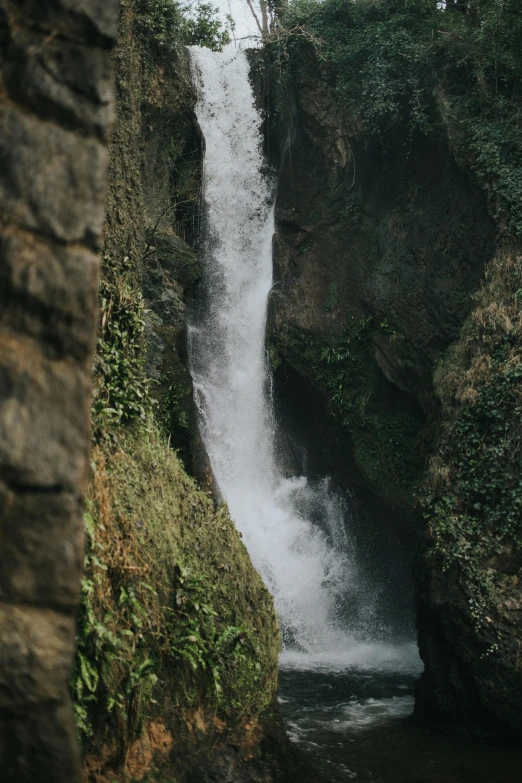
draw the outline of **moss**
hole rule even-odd
[[[522,285],[522,256],[513,249],[499,253],[489,267],[485,285],[475,298],[475,307],[465,326],[461,337],[436,370],[436,388],[442,403],[442,430],[436,453],[431,461],[425,488],[424,504],[432,542],[430,552],[443,556],[446,569],[457,569],[467,589],[470,611],[478,629],[486,623],[488,613],[494,613],[498,600],[498,587],[504,568],[522,561],[522,544],[520,466],[522,455],[522,363],[521,359],[522,331],[520,308]]]
[[[143,345],[145,322],[145,308],[130,259],[126,256],[122,262],[115,264],[107,255],[104,259],[104,272],[99,291],[100,313],[100,325],[93,368],[94,380],[92,407],[92,427],[95,437],[108,427],[116,428],[139,419],[144,420],[151,410],[150,379],[146,378]]]
[[[79,633],[79,649],[73,686],[85,740],[118,739],[118,747],[127,749],[139,733],[144,720],[170,716],[170,729],[180,731],[193,707],[227,719],[228,729],[250,719],[256,721],[269,706],[276,688],[279,635],[272,599],[253,566],[223,503],[217,507],[186,473],[153,424],[146,429],[123,432],[117,439],[108,437],[94,449],[86,518],[89,540],[83,584],[83,604]]]

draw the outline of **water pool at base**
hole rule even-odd
[[[417,674],[405,672],[361,670],[357,668],[334,668],[318,665],[306,669],[283,658],[280,674],[280,707],[290,738],[308,757],[320,776],[317,782],[340,783],[351,781],[367,783],[518,783],[522,776],[522,751],[495,747],[440,736],[418,728],[411,719],[414,684]]]

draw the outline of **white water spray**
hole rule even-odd
[[[313,488],[305,478],[285,479],[277,465],[274,441],[274,423],[268,396],[269,374],[264,346],[268,297],[272,286],[273,187],[264,176],[259,116],[249,82],[249,67],[245,52],[228,49],[221,53],[193,47],[192,54],[201,88],[196,113],[205,138],[203,193],[205,208],[203,258],[206,295],[203,312],[189,330],[190,362],[202,434],[215,479],[256,566],[274,596],[287,648],[297,655],[314,656],[349,650],[353,660],[358,644],[365,659],[370,655],[368,644],[362,645],[343,629],[347,595],[359,602],[358,613],[369,620],[373,611],[368,597],[361,608],[360,583],[345,530],[343,500],[329,490],[327,480]]]

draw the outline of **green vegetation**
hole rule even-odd
[[[352,319],[351,326],[340,335],[325,334],[320,336],[309,334],[294,326],[286,327],[272,337],[270,352],[286,358],[325,395],[329,412],[339,425],[349,430],[353,445],[353,459],[374,490],[385,497],[392,505],[401,504],[407,496],[411,502],[411,491],[418,486],[421,476],[418,441],[421,425],[417,413],[404,409],[385,410],[384,406],[374,405],[374,398],[379,396],[379,373],[373,357],[372,338],[376,332],[393,333],[386,320],[378,327],[372,317]]]
[[[515,573],[522,564],[522,486],[520,470],[522,459],[522,362],[520,350],[522,331],[520,312],[522,297],[522,257],[514,251],[500,253],[491,264],[485,285],[476,298],[476,307],[466,324],[461,338],[437,370],[436,386],[443,405],[443,428],[438,452],[431,462],[426,496],[424,503],[436,552],[443,556],[445,569],[456,567],[465,575],[472,615],[478,627],[488,622],[488,616],[494,614],[505,573]]]
[[[279,635],[271,598],[254,569],[224,504],[217,505],[188,477],[163,433],[172,429],[171,417],[183,406],[173,377],[159,409],[154,405],[144,363],[145,310],[137,279],[137,265],[126,258],[119,264],[106,257],[100,292],[100,332],[94,366],[93,431],[94,444],[85,518],[87,540],[75,667],[71,683],[78,726],[85,748],[97,748],[104,741],[111,747],[113,768],[124,766],[129,749],[147,721],[171,715],[177,732],[186,732],[189,712],[192,708],[226,719],[229,730],[246,718],[255,720],[269,704],[276,685]]]
[[[353,398],[352,387],[354,373],[361,369],[361,365],[364,360],[364,351],[361,350],[364,338],[367,337],[373,326],[373,318],[364,318],[352,323],[352,329],[335,345],[328,345],[322,348],[320,355],[320,363],[314,368],[316,381],[329,390],[329,398],[336,413],[342,420],[343,426],[349,426],[354,423],[354,412],[357,403]],[[360,416],[355,416],[364,420],[364,412],[360,410]]]
[[[171,760],[180,778],[198,733],[208,732],[206,753],[215,733],[237,744],[251,730],[258,738],[260,715],[270,706],[276,690],[279,635],[272,599],[253,566],[224,504],[218,504],[187,475],[176,451],[187,439],[191,383],[179,347],[183,318],[183,297],[196,285],[199,275],[197,260],[183,239],[190,239],[183,219],[197,209],[200,167],[193,117],[194,96],[185,55],[175,51],[180,43],[198,43],[216,48],[227,42],[227,34],[219,30],[211,5],[198,4],[195,16],[187,17],[181,4],[165,0],[124,0],[115,58],[118,93],[118,117],[111,149],[105,244],[99,296],[99,332],[93,368],[92,457],[85,513],[86,553],[77,635],[77,652],[71,686],[77,722],[87,760],[104,779],[141,779],[166,757],[161,748],[172,746]],[[161,297],[169,285],[179,309],[170,319],[146,310],[144,296],[161,311]],[[132,763],[143,742],[151,744],[141,761]],[[155,380],[148,377],[146,361],[153,367]]]
[[[101,319],[94,364],[94,385],[92,415],[94,434],[99,435],[105,428],[129,424],[137,419],[145,421],[152,408],[151,385],[145,374],[143,348],[143,339],[145,324],[145,312],[143,300],[130,259],[126,256],[120,265],[116,265],[109,258],[105,258],[99,294]]]
[[[353,322],[352,328],[341,337],[325,343],[322,338],[304,331],[293,325],[286,326],[271,337],[270,353],[287,358],[291,358],[293,364],[319,388],[326,393],[331,414],[344,426],[352,425],[355,419],[364,419],[364,412],[359,417],[357,409],[355,378],[365,359],[364,342],[371,332],[373,323],[371,318],[358,320]]]
[[[76,663],[72,684],[78,723],[84,742],[103,733],[116,740],[122,758],[148,718],[169,713],[168,702],[176,704],[178,723],[191,707],[198,707],[238,722],[246,715],[254,719],[268,705],[275,686],[279,638],[271,598],[253,568],[224,503],[217,507],[185,473],[176,456],[153,425],[146,431],[123,430],[117,445],[106,444],[95,446],[85,522],[88,536]]]
[[[450,0],[444,5],[433,0],[291,0],[279,16],[279,27],[266,46],[283,79],[278,82],[283,91],[291,85],[297,70],[313,66],[333,93],[349,127],[361,127],[366,137],[378,135],[382,145],[393,144],[398,129],[412,147],[422,134],[449,144],[458,163],[470,171],[485,190],[504,250],[490,264],[488,275],[460,337],[441,362],[435,377],[435,390],[442,403],[438,425],[440,434],[423,490],[423,504],[431,535],[428,556],[440,558],[446,571],[451,571],[469,599],[470,617],[477,629],[491,624],[506,601],[505,591],[515,585],[522,562],[521,408],[522,386],[520,307],[522,303],[521,259],[517,244],[522,233],[522,16],[519,0]],[[376,456],[375,440],[369,436],[371,425],[387,429],[390,449],[396,448],[401,463],[408,458],[410,424],[375,418],[364,408],[365,394],[354,396],[352,375],[359,368],[371,392],[369,364],[354,363],[353,341],[345,346],[332,342],[316,364],[316,379],[329,390],[331,402],[353,434],[355,458],[375,480],[389,462]],[[380,329],[394,341],[402,339],[384,319]],[[467,292],[460,294],[466,307]],[[401,347],[402,362],[408,355]]]
[[[471,167],[488,192],[493,213],[504,230],[512,234],[522,235],[522,141],[520,127],[522,87],[522,19],[519,0],[472,0],[449,3],[443,11],[434,0],[291,0],[279,16],[279,26],[269,40],[268,46],[284,77],[280,83],[288,83],[294,69],[305,68],[312,55],[324,66],[324,79],[335,88],[340,106],[351,113],[358,112],[369,133],[384,132],[396,125],[408,126],[410,131],[449,136],[457,156]]]
[[[148,51],[164,56],[173,55],[180,45],[194,45],[205,46],[213,50],[219,50],[231,41],[228,31],[223,29],[217,14],[218,9],[211,3],[204,2],[186,3],[175,0],[132,0],[135,16],[135,25],[137,33]]]

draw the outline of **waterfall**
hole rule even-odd
[[[361,656],[368,655],[368,626],[374,610],[370,591],[359,573],[346,531],[347,502],[331,490],[327,480],[312,485],[305,477],[287,479],[278,467],[275,443],[276,426],[270,402],[269,370],[265,348],[267,304],[272,285],[272,239],[274,232],[274,184],[264,174],[260,120],[249,81],[249,66],[245,52],[229,48],[220,54],[193,46],[192,55],[199,92],[197,115],[205,140],[203,180],[204,217],[202,235],[202,257],[205,294],[200,308],[189,327],[189,355],[201,432],[218,487],[242,536],[254,563],[274,597],[287,651],[311,657],[359,650]]]

